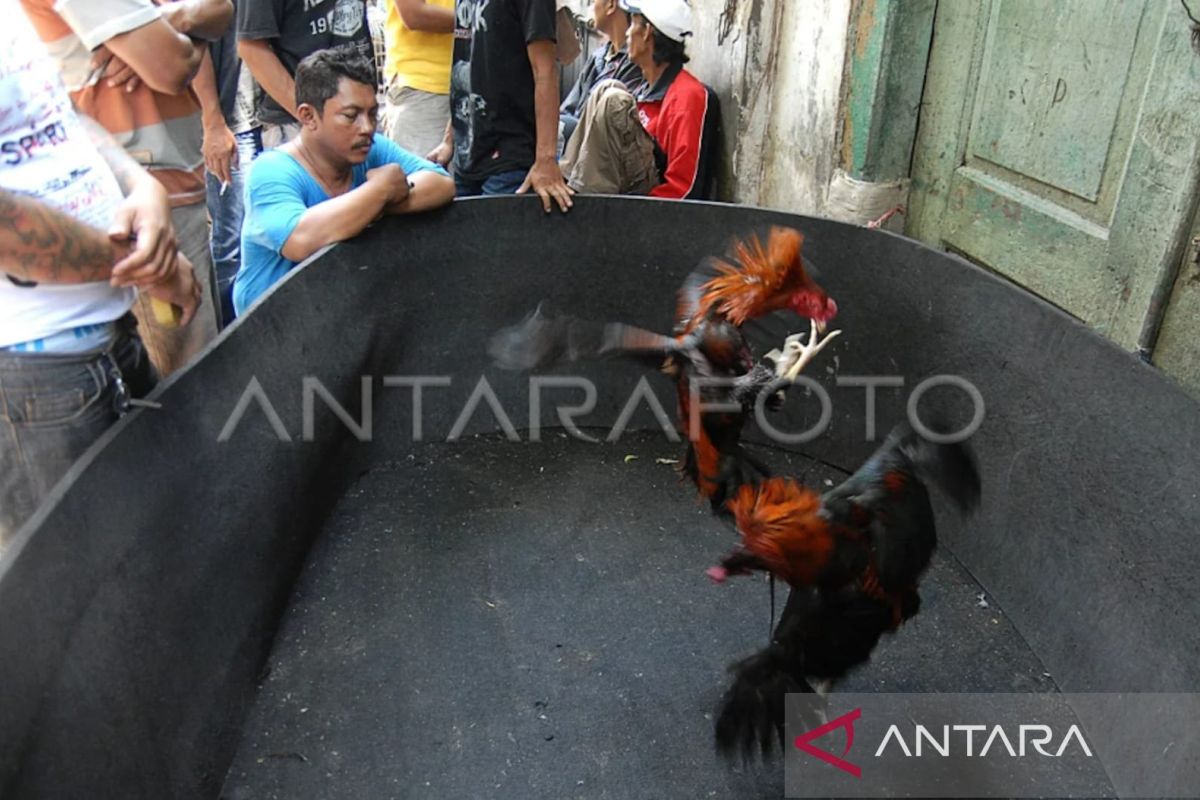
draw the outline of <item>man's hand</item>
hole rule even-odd
[[[424,156],[427,160],[436,163],[444,168],[448,167],[453,157],[453,143],[444,141]]]
[[[193,266],[182,253],[177,253],[173,261],[174,272],[168,279],[143,289],[147,295],[182,309],[181,327],[188,325],[195,316],[201,301],[201,285],[195,278]]]
[[[146,174],[138,182],[119,208],[115,219],[108,232],[110,239],[115,243],[128,243],[133,249],[113,267],[111,281],[114,286],[144,286],[162,281],[168,278],[174,270],[177,245],[167,193],[158,181]]]
[[[379,167],[368,170],[366,176],[367,183],[379,186],[387,193],[387,205],[403,202],[407,198],[409,191],[408,177],[402,168],[396,163],[388,163]]]
[[[545,213],[551,213],[553,199],[565,214],[573,204],[571,196],[575,192],[567,184],[559,167],[553,158],[543,158],[536,160],[516,194],[526,194],[531,188],[541,198]]]
[[[204,119],[202,151],[206,169],[226,185],[232,182],[232,170],[238,166],[237,140],[221,115],[213,115],[213,119]]]
[[[106,46],[101,45],[93,52],[89,65],[89,74],[94,74],[100,69],[100,79],[110,87],[124,86],[126,92],[134,92],[141,83],[141,80],[129,65],[110,51]]]

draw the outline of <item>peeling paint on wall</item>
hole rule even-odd
[[[724,131],[722,197],[738,202],[781,208],[800,213],[821,214],[837,160],[836,140],[851,0],[693,0],[697,33],[689,43],[690,70],[715,89],[721,100]]]

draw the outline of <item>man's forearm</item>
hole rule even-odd
[[[221,109],[216,78],[215,68],[212,59],[211,54],[206,52],[200,66],[192,83],[192,87],[195,92],[200,103],[203,122],[205,128],[219,120],[224,124],[224,117]]]
[[[299,261],[308,257],[326,245],[346,240],[360,233],[381,214],[387,202],[387,198],[378,185],[368,182],[344,194],[311,207],[304,213],[283,247],[281,252],[284,257],[292,261]]]
[[[111,37],[104,44],[112,54],[129,66],[146,85],[157,92],[174,95],[185,92],[198,68],[207,46],[176,30],[163,16],[142,26]]]
[[[294,79],[277,57],[267,40],[239,40],[238,45],[238,53],[258,83],[274,100],[295,118],[297,113],[295,101],[295,88]]]
[[[557,69],[554,59],[554,42],[535,42],[529,46],[531,63],[535,81],[535,93],[536,146],[535,155],[536,160],[556,160],[559,116],[559,90]]]
[[[194,38],[209,41],[213,41],[222,37],[233,19],[234,8],[231,0],[158,0],[168,21],[179,32]]]
[[[435,171],[420,171],[408,177],[411,182],[410,191],[406,198],[398,203],[389,204],[385,209],[385,213],[392,215],[414,213],[430,210],[444,205],[452,201],[455,195],[455,185],[452,179]]]
[[[105,233],[34,198],[0,189],[0,271],[22,281],[42,283],[80,283],[109,280],[114,264],[122,254]]]

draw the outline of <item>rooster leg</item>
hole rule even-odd
[[[816,322],[810,320],[811,329],[806,343],[800,342],[805,334],[795,334],[786,338],[782,350],[773,350],[765,356],[775,362],[776,377],[793,383],[805,367],[834,339],[841,334],[840,330],[832,331],[822,338]]]

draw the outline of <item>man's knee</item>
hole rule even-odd
[[[636,101],[625,85],[615,79],[609,79],[597,84],[588,102],[594,102],[599,112],[606,115],[615,113],[626,114],[636,109]]]

